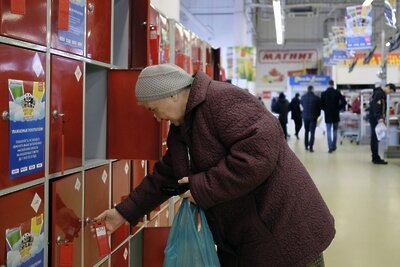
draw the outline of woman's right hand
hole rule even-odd
[[[106,230],[108,235],[110,235],[124,223],[126,222],[126,221],[115,208],[111,209],[106,210],[94,219],[95,224],[96,222],[105,221]],[[91,226],[91,232],[95,234],[95,228],[93,223]]]

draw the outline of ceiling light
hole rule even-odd
[[[283,21],[281,1],[279,0],[273,0],[273,6],[275,23],[276,35],[276,41],[278,45],[282,45],[284,42],[284,30]]]

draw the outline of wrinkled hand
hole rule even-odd
[[[94,219],[94,222],[105,221],[106,230],[108,235],[110,235],[124,223],[126,222],[126,221],[115,208],[111,209],[106,210]],[[92,223],[91,228],[91,232],[95,234],[95,227]]]
[[[196,202],[193,197],[190,190],[189,190],[179,196],[182,198],[188,198],[190,202],[196,203]],[[178,181],[179,184],[189,183],[189,179],[188,177],[184,177],[179,180]]]

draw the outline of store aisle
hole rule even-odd
[[[325,253],[326,267],[375,267],[379,266],[392,267],[400,266],[400,159],[388,159],[389,164],[385,166],[372,164],[369,146],[352,144],[346,139],[342,145],[338,144],[338,150],[329,155],[325,137],[319,127],[316,136],[316,143],[314,147],[315,153],[310,153],[304,149],[304,131],[300,132],[300,141],[292,137],[288,142],[290,146],[295,152],[309,171],[335,218],[337,234],[333,242]]]

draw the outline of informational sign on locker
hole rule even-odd
[[[85,2],[82,0],[73,1],[65,0],[61,0],[59,3],[59,14],[58,28],[59,26],[58,36],[59,42],[64,45],[69,46],[74,48],[83,49],[84,39],[84,24]]]
[[[9,140],[9,177],[12,179],[22,176],[39,172],[44,170],[44,154],[45,132],[45,82],[27,81],[8,79],[9,99],[9,111],[10,117]]]

